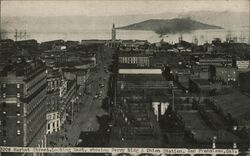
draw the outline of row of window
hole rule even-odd
[[[2,88],[6,88],[6,84],[4,82],[2,85]],[[20,88],[20,84],[16,84],[17,88]]]
[[[4,102],[2,103],[3,107],[6,107],[7,106],[6,102]],[[21,105],[18,101],[17,104],[18,109]]]
[[[2,131],[2,136],[7,136],[7,131],[5,130]],[[21,130],[17,130],[16,133],[18,136],[21,135]],[[1,132],[1,131],[0,130],[0,132]]]
[[[16,113],[16,114],[18,117],[22,115],[21,114],[18,110]],[[7,115],[6,111],[4,111],[2,112],[5,117]]]
[[[4,98],[6,98],[6,93],[3,93],[2,96]],[[20,98],[20,93],[17,93],[16,97],[19,98]]]
[[[47,115],[48,120],[56,119],[59,118],[59,114],[55,114],[51,115]]]
[[[58,128],[59,126],[59,121],[55,122],[57,123],[53,122],[52,125],[52,129]],[[50,130],[51,129],[51,125],[50,122],[47,126],[47,129]]]

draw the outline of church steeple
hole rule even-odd
[[[115,24],[113,24],[112,31],[112,40],[113,42],[116,41],[116,31]]]

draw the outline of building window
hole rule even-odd
[[[17,135],[20,135],[21,133],[21,131],[19,130],[17,130]]]
[[[7,135],[6,130],[3,130],[3,136],[6,136]]]
[[[17,93],[17,98],[20,98],[20,93]]]
[[[7,124],[6,120],[3,120],[2,123],[3,126],[6,126]]]
[[[20,88],[20,84],[17,84],[17,88]]]
[[[48,126],[48,130],[50,130],[50,124],[46,125]]]
[[[20,103],[18,101],[17,106],[18,107],[20,107]]]

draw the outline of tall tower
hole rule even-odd
[[[116,31],[115,24],[113,24],[112,31],[112,42],[116,41]]]

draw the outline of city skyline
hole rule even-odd
[[[0,155],[8,155],[12,152],[18,155],[48,156],[55,155],[65,155],[69,156],[96,153],[100,156],[114,155],[118,156],[195,155],[242,155],[250,153],[250,36],[249,16],[250,0],[219,0],[215,2],[211,0],[169,0],[165,1],[161,0],[116,0],[69,0],[0,0],[0,33]]]

